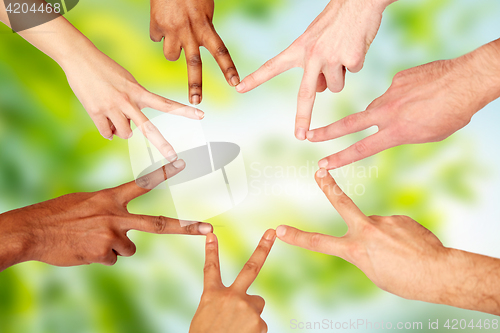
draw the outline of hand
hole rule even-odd
[[[500,315],[500,296],[498,292],[498,281],[500,281],[500,260],[485,256],[444,247],[440,240],[428,230],[408,216],[365,216],[349,197],[345,195],[328,172],[321,168],[316,174],[316,181],[334,207],[347,224],[349,230],[342,238],[316,233],[305,232],[289,226],[279,226],[276,230],[277,237],[289,244],[299,246],[309,250],[337,256],[357,266],[371,280],[382,289],[404,298],[448,305]]]
[[[127,236],[129,229],[160,234],[183,234],[202,235],[212,231],[211,224],[197,223],[181,227],[179,220],[160,216],[150,216],[130,214],[127,210],[127,205],[131,200],[148,192],[166,179],[179,173],[185,166],[184,160],[178,160],[138,179],[137,184],[133,181],[114,188],[91,193],[76,193],[5,213],[0,216],[0,270],[22,261],[35,260],[58,266],[70,266],[94,263],[113,265],[117,260],[117,256],[132,256],[137,249]]]
[[[320,168],[334,169],[365,158],[392,147],[405,144],[414,144],[441,141],[468,124],[474,114],[491,101],[498,97],[498,91],[491,93],[495,86],[489,76],[493,76],[493,68],[472,53],[456,59],[437,61],[403,71],[396,74],[390,87],[383,95],[372,102],[365,111],[350,115],[325,127],[312,130],[307,133],[308,140],[315,142],[330,140],[374,126],[378,126],[378,132],[359,141],[344,150],[329,156],[318,162]],[[486,69],[492,72],[484,75],[479,74]]]
[[[298,95],[295,134],[297,139],[304,140],[309,129],[316,92],[322,92],[327,88],[333,92],[340,92],[343,88],[346,68],[352,72],[357,72],[362,69],[366,53],[378,31],[382,17],[382,12],[388,4],[395,1],[377,0],[368,1],[350,0],[332,0],[325,9],[311,24],[304,33],[285,50],[274,58],[268,61],[256,71],[248,76],[236,87],[237,91],[243,93],[251,90],[281,73],[295,67],[303,67],[304,73]]]
[[[309,250],[337,256],[355,265],[361,270],[379,287],[387,291],[405,298],[427,301],[435,301],[441,297],[448,281],[447,270],[451,268],[450,251],[442,245],[438,238],[425,228],[407,216],[365,216],[350,198],[345,195],[325,169],[320,169],[316,174],[316,181],[334,207],[345,221],[349,229],[343,237],[335,237],[323,234],[306,232],[287,226],[280,226],[276,229],[278,238],[289,244],[302,247]],[[456,277],[451,278],[456,281]]]
[[[158,130],[140,110],[149,107],[164,112],[187,117],[193,119],[203,119],[205,113],[201,111],[170,100],[149,92],[139,84],[129,72],[94,47],[92,56],[86,53],[84,59],[62,64],[70,85],[76,95],[94,122],[102,136],[111,140],[114,134],[123,139],[129,139],[132,135],[130,124],[131,119],[139,129],[167,160],[171,162],[178,159],[174,149],[165,139]]]
[[[271,229],[266,231],[257,248],[237,277],[234,283],[228,288],[223,285],[220,272],[217,237],[213,234],[207,235],[206,244],[206,261],[204,269],[204,289],[199,306],[191,324],[189,333],[202,333],[206,332],[217,333],[231,333],[235,332],[244,333],[255,333],[267,332],[267,326],[260,316],[263,310],[265,303],[264,299],[259,296],[248,295],[246,292],[258,275],[270,251],[276,237],[275,231]]]
[[[171,61],[175,61],[179,58],[181,50],[184,49],[187,65],[190,103],[197,105],[202,101],[202,65],[199,48],[203,46],[207,48],[219,65],[228,83],[232,86],[236,86],[240,81],[237,71],[229,53],[222,40],[217,33],[212,23],[214,11],[214,0],[151,0],[150,38],[155,42],[160,42],[164,36],[164,56]]]

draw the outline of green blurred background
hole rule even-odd
[[[120,259],[113,268],[95,264],[83,267],[60,268],[34,262],[19,264],[0,273],[0,332],[186,332],[201,295],[204,237],[152,235],[131,232],[130,236],[137,245],[137,255]],[[347,230],[344,223],[316,186],[313,177],[318,159],[348,146],[374,129],[330,142],[315,144],[297,141],[293,135],[296,96],[302,72],[299,68],[288,72],[242,96],[227,85],[213,58],[203,48],[204,100],[200,106],[206,113],[203,125],[207,139],[236,142],[241,146],[249,179],[249,197],[235,209],[209,220],[220,238],[222,275],[226,285],[232,282],[265,230],[286,223],[306,230],[341,235]],[[0,30],[0,212],[10,210],[72,192],[93,191],[121,184],[133,178],[126,141],[116,138],[112,142],[103,139],[70,89],[59,66],[3,25]],[[498,102],[494,102],[474,117],[468,127],[441,143],[398,147],[332,172],[367,215],[410,215],[438,235],[446,245],[500,258],[498,193],[500,184],[498,144],[500,140]],[[321,126],[363,109],[388,88],[395,72],[438,59],[456,57],[500,36],[500,3],[496,0],[401,0],[386,9],[381,29],[367,56],[363,71],[347,75],[346,87],[340,94],[320,93],[314,108],[313,127]],[[454,319],[490,319],[495,317],[480,313],[402,299],[378,290],[357,268],[340,259],[295,248],[278,241],[250,292],[263,296],[267,303],[263,316],[272,332],[294,332],[289,321],[344,321],[364,319],[374,322],[409,322]],[[130,71],[143,86],[168,98],[187,104],[187,81],[185,61],[169,62],[163,58],[162,45],[149,40],[149,3],[145,0],[102,1],[83,0],[66,17],[104,52]],[[266,0],[216,0],[215,26],[228,47],[242,78],[289,45],[323,9],[328,1]],[[165,214],[171,202],[160,192],[152,192],[129,205],[132,213]],[[159,112],[147,110],[150,118]]]

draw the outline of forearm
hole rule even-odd
[[[50,57],[62,67],[69,61],[74,61],[77,57],[85,55],[92,50],[96,50],[95,46],[77,29],[59,13],[56,18],[40,25],[24,30],[17,33],[38,49]],[[10,21],[3,1],[0,1],[0,20],[9,27],[13,27]],[[36,0],[40,4],[45,4],[44,0]]]
[[[441,279],[438,284],[442,286],[441,293],[434,296],[431,302],[442,304],[499,315],[500,315],[500,259],[490,257],[453,249],[450,249],[448,264],[446,267],[442,267],[442,271],[439,275]]]
[[[477,103],[476,112],[492,101],[500,97],[500,39],[497,39],[463,56],[456,59],[459,63],[464,64],[464,69],[462,74],[463,80],[471,82],[471,87],[468,96],[461,97],[475,99],[475,103]]]

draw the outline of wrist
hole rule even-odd
[[[9,213],[0,214],[0,271],[14,265],[28,260],[30,245],[28,238],[23,233],[16,230],[15,226],[20,223],[13,223],[14,219],[10,218]]]

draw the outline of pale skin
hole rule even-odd
[[[286,243],[314,251],[339,257],[355,265],[380,288],[396,295],[409,299],[448,305],[500,315],[500,260],[490,257],[445,247],[433,233],[408,216],[366,216],[340,188],[325,168],[316,172],[316,181],[330,202],[347,224],[348,230],[344,236],[338,237],[317,233],[305,232],[289,226],[279,226],[276,231],[277,237]]]
[[[152,108],[163,112],[182,116],[198,120],[203,118],[204,114],[201,110],[183,105],[150,92],[140,85],[130,73],[95,47],[87,38],[62,16],[58,15],[56,19],[35,27],[18,32],[22,37],[59,64],[66,74],[69,85],[93,121],[102,136],[110,140],[115,135],[123,139],[129,139],[132,134],[130,120],[137,126],[167,160],[171,162],[178,159],[174,149],[144,114],[141,110],[145,108]],[[0,20],[10,27],[9,21],[4,2],[0,0]],[[46,3],[40,0],[36,3]]]
[[[151,0],[150,38],[155,42],[163,41],[165,58],[171,61],[176,61],[180,56],[181,50],[184,50],[187,66],[190,104],[198,105],[202,100],[202,63],[200,55],[200,47],[206,47],[217,62],[228,84],[234,86],[240,83],[240,78],[228,50],[214,28],[212,21],[214,13],[214,0]]]
[[[353,73],[362,70],[365,56],[378,31],[385,8],[396,0],[332,0],[323,11],[310,25],[303,34],[286,49],[275,57],[268,61],[256,71],[244,78],[236,88],[238,92],[243,93],[247,92],[276,76],[295,67],[302,67],[304,71],[298,94],[295,127],[295,137],[300,140],[305,140],[307,131],[309,130],[316,92],[322,92],[327,88],[333,92],[340,92],[344,86],[346,69]]]
[[[306,138],[314,143],[334,139],[375,126],[379,127],[377,132],[355,143],[344,150],[329,156],[319,161],[320,168],[335,169],[370,156],[389,148],[405,144],[414,144],[441,141],[465,126],[470,122],[472,116],[492,101],[500,97],[500,39],[485,45],[463,56],[453,59],[436,61],[400,72],[395,76],[391,85],[385,93],[370,104],[365,111],[350,115],[327,126],[309,131]]]
[[[213,230],[211,224],[196,222],[183,227],[179,220],[162,216],[135,215],[128,212],[127,205],[133,199],[146,193],[168,178],[172,177],[184,169],[185,165],[184,160],[178,160],[134,181],[116,187],[95,192],[70,194],[37,204],[0,214],[0,271],[19,263],[34,260],[57,266],[71,266],[98,263],[109,265],[115,264],[118,256],[131,257],[136,251],[135,245],[127,236],[128,230],[137,230],[150,233],[168,234],[205,235]]]
[[[199,306],[192,321],[189,333],[231,333],[235,332],[244,333],[267,333],[267,325],[261,317],[265,303],[262,297],[254,295],[248,295],[247,291],[258,275],[273,245],[276,238],[275,230],[270,229],[265,232],[256,249],[235,280],[229,288],[224,286],[221,279],[218,248],[218,240],[214,234],[208,234],[206,240],[206,260],[204,268],[204,289]]]

